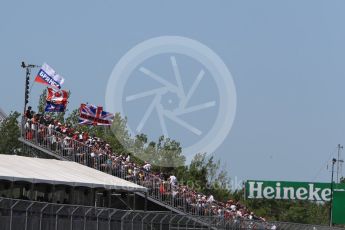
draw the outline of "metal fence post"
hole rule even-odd
[[[27,230],[28,220],[28,210],[36,203],[31,203],[26,209],[25,225],[25,230]]]
[[[44,209],[48,207],[50,205],[48,204],[44,205],[44,206],[40,211],[40,224],[38,225],[40,225],[39,229],[42,230],[42,225],[43,213]]]
[[[64,208],[63,204],[55,213],[56,217],[55,215],[55,230],[58,230],[58,213]]]
[[[73,214],[79,209],[78,205],[75,209],[73,209],[72,213],[71,211],[70,224],[70,229],[73,230]]]
[[[84,226],[84,230],[86,230],[86,221],[87,215],[93,208],[94,207],[90,208],[85,212],[84,217],[84,225],[83,228]]]
[[[134,215],[132,219],[132,228],[130,229],[134,230],[134,220],[136,217],[137,216],[141,213],[138,213]]]
[[[121,230],[124,230],[124,218],[130,214],[130,213],[128,210],[125,214],[125,216],[124,214],[121,218]]]
[[[188,222],[187,220],[185,229],[187,230],[188,229],[188,225],[191,220],[191,218],[188,218]]]
[[[109,226],[108,225],[109,228],[107,229],[111,230],[111,220],[112,216],[119,210],[115,210],[109,214],[109,224],[108,222]]]
[[[97,228],[95,229],[99,230],[99,218],[100,214],[106,209],[102,209],[97,215]]]
[[[163,230],[163,221],[169,216],[171,215],[167,215],[163,217],[160,222],[160,230]]]
[[[151,214],[146,214],[142,219],[142,230],[144,229],[144,221],[146,218],[147,217]]]
[[[172,220],[173,220],[179,215],[176,215],[172,217],[169,222],[169,230],[171,230],[171,224]]]
[[[155,215],[151,220],[151,229],[153,229],[153,223],[154,219],[160,214],[155,214]]]
[[[196,222],[197,223],[194,219],[194,223],[193,227],[195,230],[196,226]]]
[[[184,219],[185,217],[186,216],[182,216],[182,218],[177,222],[178,228],[177,229],[179,230],[180,228],[180,221]]]
[[[19,202],[19,200],[17,200],[12,206],[11,204],[10,211],[11,209],[10,214],[10,230],[12,230],[12,225],[13,213],[13,209]]]
[[[145,199],[144,210],[147,211],[147,200],[148,192],[145,192]]]

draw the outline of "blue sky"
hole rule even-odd
[[[108,79],[115,65],[125,53],[138,43],[157,36],[172,35],[187,37],[198,41],[206,45],[219,55],[232,73],[237,93],[237,112],[231,131],[223,143],[214,154],[225,166],[232,178],[239,180],[253,179],[311,181],[329,181],[331,171],[325,167],[329,156],[336,153],[336,144],[345,144],[345,109],[344,105],[345,67],[343,63],[345,59],[344,1],[274,1],[179,1],[105,1],[14,1],[2,1],[0,9],[0,62],[1,74],[0,107],[7,112],[14,110],[22,111],[23,104],[24,72],[19,66],[22,60],[35,64],[48,63],[67,79],[63,87],[72,91],[72,96],[69,107],[77,108],[82,101],[101,105],[105,103],[105,92]],[[35,84],[31,93],[30,104],[35,106],[43,86]]]

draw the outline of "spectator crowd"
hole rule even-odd
[[[25,119],[23,123],[25,132],[23,134],[27,140],[32,141],[66,158],[113,175],[122,178],[149,188],[149,195],[154,198],[183,211],[191,214],[203,216],[217,216],[235,220],[239,219],[265,221],[265,219],[256,215],[239,202],[232,200],[225,202],[219,202],[215,200],[212,194],[207,195],[202,194],[187,186],[178,183],[178,179],[173,175],[167,176],[160,172],[152,172],[152,166],[148,161],[140,165],[131,160],[131,156],[118,154],[114,152],[110,145],[100,138],[94,135],[90,135],[86,132],[80,132],[70,125],[63,124],[48,115],[33,114],[30,106],[25,114]]]

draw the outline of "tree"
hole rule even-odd
[[[20,136],[20,130],[18,120],[19,116],[20,118],[20,113],[16,112],[11,112],[11,114],[2,121],[0,125],[0,136],[1,134],[0,143],[0,154],[16,154],[20,148],[20,141],[19,143],[18,139]]]
[[[37,107],[38,111],[38,113],[43,114],[45,112],[46,102],[47,93],[47,89],[44,89],[40,95],[39,98],[39,102]]]
[[[340,179],[340,183],[345,183],[345,177],[341,177]]]
[[[176,141],[169,138],[165,138],[164,136],[161,136],[158,140],[157,144],[155,144],[155,151],[153,151],[155,155],[154,155],[152,159],[152,163],[155,167],[156,165],[157,170],[164,173],[171,174],[174,170],[177,167],[185,164],[185,156],[182,155],[182,148],[179,142]],[[152,145],[153,147],[153,142]]]
[[[112,124],[110,128],[110,132],[106,132],[105,138],[104,138],[111,146],[114,151],[119,154],[123,154],[124,155],[129,153],[129,148],[130,150],[133,142],[127,128],[127,119],[121,117],[120,113],[116,113]]]
[[[78,123],[79,119],[79,109],[74,109],[67,117],[65,120],[65,123],[69,125],[71,125],[71,127],[77,127],[79,122]]]
[[[328,212],[329,208],[328,203],[319,203],[307,201],[276,200],[261,199],[259,200],[252,200],[241,200],[241,203],[246,205],[247,208],[252,211],[258,216],[265,217],[267,220],[274,221],[291,222],[307,224],[315,224],[324,225],[328,223]]]
[[[175,169],[176,174],[179,179],[180,183],[185,184],[190,187],[192,187],[199,192],[201,192],[207,195],[212,194],[217,200],[222,201],[226,201],[230,196],[230,179],[228,175],[226,170],[220,168],[220,161],[215,161],[214,156],[208,157],[206,153],[198,153],[193,158],[190,165],[183,167],[179,167]]]

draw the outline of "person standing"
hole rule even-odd
[[[25,113],[25,117],[28,119],[32,119],[33,117],[33,113],[32,108],[33,107],[29,106]]]

